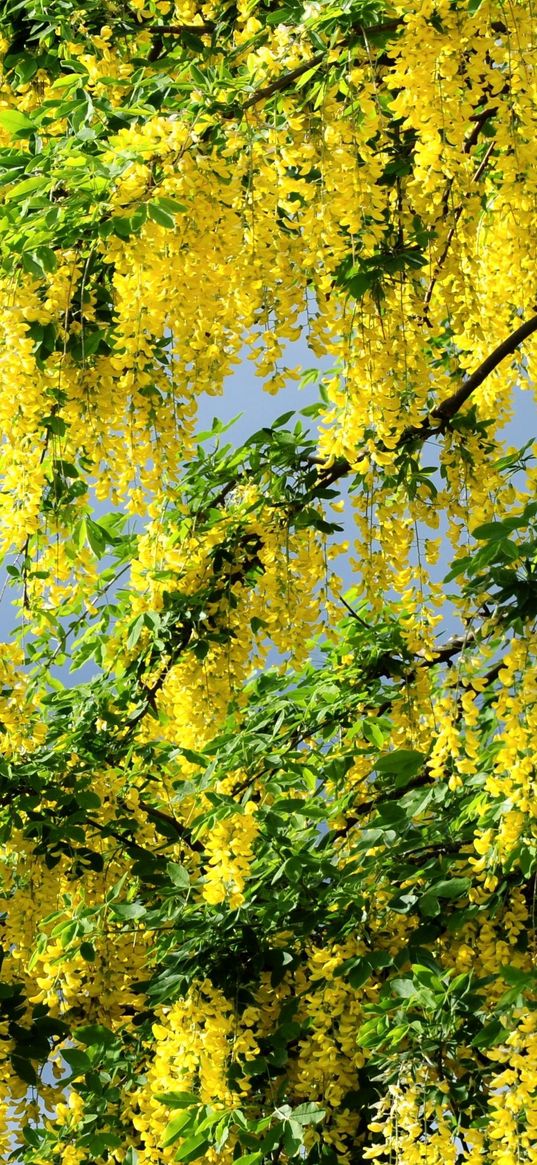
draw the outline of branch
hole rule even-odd
[[[22,568],[23,572],[23,592],[22,605],[24,611],[28,610],[30,606],[28,592],[28,567],[27,562],[30,543],[32,535],[27,534],[25,541],[17,557],[23,556]],[[46,457],[52,431],[50,427],[46,427],[45,436],[39,460],[39,467],[41,467]],[[60,406],[58,401],[53,403],[48,416],[53,417],[57,415]]]
[[[470,196],[470,190],[465,193],[465,200],[456,208],[452,225],[448,233],[444,247],[436,265],[435,269],[427,289],[423,304],[423,319],[429,324],[428,310],[434,289],[450,249],[456,230],[464,209],[465,202]],[[477,183],[485,170],[496,143],[492,140],[480,164],[471,179],[472,183]],[[478,127],[478,134],[473,131],[464,148],[465,153],[469,152],[470,142],[473,138],[473,145],[476,141],[483,122]],[[447,201],[453,185],[453,179],[450,178],[447,193]]]
[[[395,31],[404,27],[405,23],[402,18],[395,18],[370,26],[363,26],[360,22],[352,26],[362,38],[366,38],[384,34],[386,32]]]
[[[129,739],[137,726],[150,712],[156,710],[156,698],[172,668],[176,665],[183,654],[190,647],[193,634],[200,631],[200,623],[191,616],[178,622],[176,628],[177,642],[171,645],[171,650],[154,683],[150,688],[146,687],[138,676],[139,692],[143,702],[141,708],[131,720],[123,741]],[[264,545],[259,535],[247,533],[239,537],[235,551],[245,551],[244,559],[224,573],[214,570],[214,589],[207,597],[207,604],[211,606],[220,600],[223,594],[236,582],[243,581],[251,570],[261,566],[259,553]],[[205,629],[211,631],[216,629],[215,616],[205,616]]]
[[[440,420],[443,424],[453,419],[475,390],[479,387],[507,356],[512,355],[528,337],[537,331],[537,313],[524,323],[517,329],[490,354],[467,380],[463,382],[460,388],[434,409],[426,420],[429,425],[431,420]]]
[[[293,82],[309,70],[315,68],[325,61],[327,52],[331,49],[336,50],[350,46],[357,39],[361,38],[367,41],[367,38],[389,31],[394,31],[403,26],[403,20],[395,19],[368,27],[358,26],[346,37],[333,46],[329,46],[324,50],[295,68],[283,74],[272,82],[256,91],[248,100],[241,105],[241,114],[260,102],[292,86]],[[229,117],[235,117],[235,109],[224,116]],[[336,60],[326,64],[337,64]]]
[[[325,60],[326,53],[323,51],[288,72],[283,74],[268,85],[258,90],[245,102],[241,106],[241,114],[261,101],[269,98],[276,93],[284,90],[291,86],[293,82],[309,70],[316,67]],[[225,116],[235,116],[235,111]]]
[[[408,785],[385,790],[377,787],[374,795],[358,805],[355,812],[346,819],[345,826],[335,832],[335,836],[345,836],[351,828],[359,824],[364,816],[387,802],[396,801],[407,793],[422,787],[433,786],[438,783],[436,778],[431,782],[428,760],[425,760],[423,769]],[[476,636],[472,635],[452,641],[439,650],[434,659],[428,660],[413,669],[412,676],[423,666],[430,667],[441,661],[448,662],[465,647],[470,638],[475,640]],[[488,670],[484,677],[488,685],[496,680],[500,671],[504,665],[505,659],[501,659]],[[378,714],[388,710],[389,704],[379,709]],[[459,697],[458,703],[460,714],[461,705]]]
[[[508,355],[513,354],[527,338],[537,331],[537,315],[534,315],[517,329],[490,354],[474,372],[463,383],[459,389],[427,414],[420,426],[410,427],[402,432],[396,448],[401,449],[409,442],[419,440],[424,441],[435,432],[443,431],[448,423],[453,419],[473,393]],[[323,488],[352,473],[352,466],[345,458],[339,458],[332,464],[323,469],[318,457],[312,457],[311,462],[319,467],[319,485]],[[367,451],[363,450],[357,454],[357,459],[366,455]],[[313,490],[310,498],[315,495]]]
[[[365,668],[361,681],[383,677],[405,681],[405,685],[414,680],[419,672],[443,663],[451,664],[452,659],[478,638],[477,633],[468,631],[464,635],[454,637],[445,644],[436,648],[429,658],[420,657],[418,653],[408,671],[401,672],[402,660],[386,652],[369,668]],[[302,742],[315,736],[316,731],[332,726],[341,730],[355,724],[357,714],[371,713],[378,718],[390,712],[400,691],[392,688],[388,698],[379,704],[364,705],[362,699],[350,704],[345,710],[324,718],[320,725],[315,715],[313,721],[278,737],[279,757],[289,754]],[[252,785],[254,781],[260,780],[274,769],[273,763],[266,763],[256,772],[250,772],[233,790],[236,797]],[[504,661],[500,659],[483,677],[489,685],[497,678]],[[350,606],[342,599],[353,618],[359,618]],[[287,746],[282,754],[281,747],[282,743]],[[337,835],[345,833],[345,829],[337,831]],[[383,799],[390,799],[388,792]],[[397,795],[405,791],[398,789]],[[370,805],[377,803],[373,798]]]
[[[189,846],[190,849],[199,852],[203,852],[203,845],[198,841],[192,839],[191,829],[179,822],[176,818],[144,800],[140,799],[139,803],[140,807],[147,815],[149,819],[153,818],[175,832],[178,838]]]
[[[178,25],[153,25],[147,31],[161,35],[161,36],[170,35],[179,37],[183,35],[199,35],[210,34],[214,32],[216,27],[215,23],[211,22],[207,22],[197,25],[180,24]]]

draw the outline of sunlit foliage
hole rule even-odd
[[[535,958],[537,655],[537,444],[511,449],[502,431],[535,380],[537,321],[536,15],[530,0],[310,0],[28,0],[5,0],[0,17],[0,549],[17,627],[0,647],[1,1157],[30,1165],[164,1165],[168,1163],[356,1165],[372,1158],[398,1165],[519,1165],[537,1161],[537,990]],[[221,422],[200,436],[196,408],[201,394],[218,396],[241,360],[252,385],[251,438],[240,448]],[[256,385],[293,403],[269,428],[256,424]],[[296,339],[309,346],[312,370],[296,367],[292,353]],[[304,384],[317,385],[319,403],[302,408]]]

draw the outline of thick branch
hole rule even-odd
[[[401,449],[410,442],[420,440],[424,442],[432,433],[445,429],[446,425],[454,418],[475,391],[499,365],[508,356],[513,354],[527,338],[537,331],[537,315],[534,315],[517,329],[491,353],[463,383],[459,389],[433,409],[424,419],[421,425],[405,429],[400,436],[397,447]],[[315,457],[311,461],[319,466],[319,480],[322,487],[334,483],[352,472],[352,466],[346,459],[340,458],[324,469],[319,458]],[[366,451],[360,451],[356,458],[366,456]]]
[[[432,411],[428,420],[439,420],[444,422],[452,420],[473,393],[499,365],[508,356],[513,354],[527,338],[537,331],[537,314],[522,324],[488,356],[469,378],[463,382],[460,388]]]

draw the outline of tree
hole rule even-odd
[[[517,1165],[537,1157],[534,737],[537,725],[535,444],[509,448],[501,431],[533,377],[536,348],[535,13],[525,0],[371,0],[81,0],[5,0],[1,16],[1,550],[18,617],[1,650],[2,1158],[37,1165],[212,1163],[354,1165],[365,1160]],[[202,391],[218,395],[245,347],[267,391],[315,380],[319,404],[283,414],[239,447],[218,420],[206,435],[196,432],[196,402]],[[288,344],[303,335],[318,363],[310,373],[286,366]],[[354,585],[347,591],[335,572],[346,561]]]

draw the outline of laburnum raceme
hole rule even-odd
[[[536,12],[525,0],[308,0],[52,0],[6,1],[0,15],[0,532],[5,612],[0,650],[0,1034],[0,1143],[2,1159],[33,1165],[269,1164],[352,1165],[365,1161],[523,1165],[537,1160],[535,731],[537,727],[537,467],[532,408],[537,350]],[[199,407],[234,396],[238,366],[248,391],[249,438],[241,444],[222,420],[200,433]],[[261,392],[277,397],[272,422],[259,426]]]

